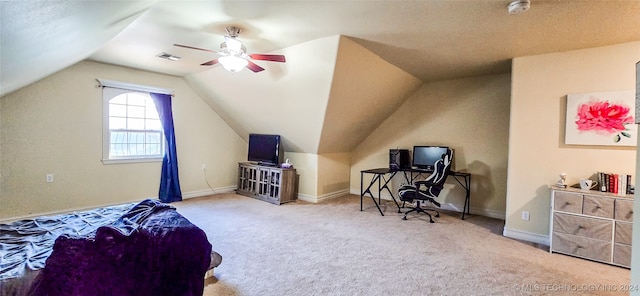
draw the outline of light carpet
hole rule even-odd
[[[348,195],[317,204],[299,201],[278,206],[235,194],[220,194],[173,203],[180,213],[205,231],[215,250],[223,256],[222,264],[214,270],[214,276],[206,281],[204,295],[539,295],[543,294],[564,295],[628,295],[622,291],[630,281],[630,270],[559,254],[550,254],[547,248],[501,236],[504,221],[475,215],[460,219],[460,213],[445,212],[431,224],[426,216],[411,214],[405,222],[392,203],[384,204],[385,216],[381,216],[370,199],[365,201],[365,211],[360,211],[360,196]]]

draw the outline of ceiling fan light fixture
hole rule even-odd
[[[530,8],[530,0],[513,0],[508,6],[508,10],[509,14],[517,14],[522,13],[526,11]]]
[[[226,55],[228,56],[223,56],[219,58],[218,57],[218,62],[228,71],[234,73],[239,72],[243,69],[248,65],[248,60],[245,59],[234,55]]]
[[[233,38],[230,38],[225,36],[225,40],[224,45],[229,51],[236,52],[242,52],[243,50],[243,46],[241,42]]]
[[[217,54],[220,57],[201,64],[201,66],[211,66],[216,64],[220,64],[229,72],[234,73],[242,71],[242,69],[246,68],[256,73],[266,70],[255,63],[250,62],[250,60],[258,60],[285,63],[286,60],[284,55],[270,54],[248,54],[245,46],[238,40],[236,38],[241,30],[237,27],[230,26],[226,28],[227,36],[224,36],[225,42],[220,43],[220,51],[215,51],[203,48],[195,47],[187,45],[175,44],[174,42],[174,46],[190,49],[209,52]]]

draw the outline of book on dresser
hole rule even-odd
[[[633,217],[633,195],[607,192],[602,192],[598,190],[585,190],[574,188],[560,188],[552,187],[551,194],[550,249],[550,253],[559,253],[610,264],[623,267],[630,268],[631,260],[631,253]]]
[[[599,184],[599,191],[613,193],[622,195],[629,194],[633,194],[633,182],[631,174],[608,173],[602,172],[597,172],[597,180]]]

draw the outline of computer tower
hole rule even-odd
[[[389,149],[389,167],[391,170],[410,169],[411,167],[411,162],[409,153],[409,149]]]

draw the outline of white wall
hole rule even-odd
[[[161,166],[161,162],[104,165],[101,161],[102,153],[102,89],[97,87],[96,77],[175,90],[173,109],[181,187],[185,197],[235,189],[237,170],[237,162],[246,159],[246,142],[240,137],[180,78],[87,61],[77,64],[28,86],[0,98],[0,144],[2,151],[0,158],[1,179],[0,186],[0,219],[4,219],[135,201],[150,197],[157,197]],[[45,183],[45,174],[54,174],[54,183]],[[211,188],[206,184],[202,164],[206,165],[206,176]]]
[[[505,235],[548,244],[548,237],[550,213],[550,186],[558,180],[561,172],[567,173],[568,184],[576,184],[579,179],[586,178],[599,171],[631,174],[635,176],[636,170],[636,147],[582,146],[564,144],[564,134],[566,111],[566,94],[574,93],[633,90],[635,86],[635,64],[640,58],[640,42],[633,42],[619,45],[526,57],[515,58],[513,62],[512,79],[511,116],[509,138],[509,160]],[[527,221],[521,219],[521,211],[529,211],[531,220]]]

